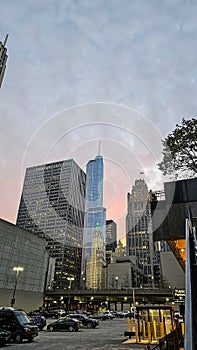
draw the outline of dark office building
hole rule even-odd
[[[111,259],[111,255],[114,253],[117,246],[117,227],[116,223],[112,220],[107,220],[106,223],[106,262],[109,263],[110,263]]]
[[[47,241],[47,247],[50,252],[50,256],[56,259],[53,287],[68,287],[70,278],[73,278],[72,287],[78,287],[80,282],[82,245],[83,237],[85,198],[85,188],[86,178],[85,174],[80,167],[76,164],[73,159],[31,167],[26,169],[24,184],[18,214],[17,225],[39,235],[46,237]]]
[[[8,57],[7,52],[7,48],[5,46],[7,41],[8,35],[6,35],[6,37],[4,41],[4,43],[0,42],[0,88],[1,88],[5,72],[7,59]]]

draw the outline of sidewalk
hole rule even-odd
[[[136,343],[136,342],[135,338],[131,339],[128,339],[123,342],[122,345],[125,345],[125,349],[134,350],[134,349],[137,350],[137,349],[142,350],[147,350],[147,345],[148,345],[147,341],[145,342],[141,341],[140,343]],[[158,343],[156,342],[154,343],[156,344]],[[152,346],[153,344],[153,343],[151,344]],[[126,346],[127,344],[128,346],[128,347]]]
[[[135,339],[129,339],[125,340],[122,344],[123,345],[125,345],[125,349],[132,350],[146,350],[148,349],[147,345],[148,347],[147,341],[146,343],[142,341],[143,342],[137,343],[136,344]],[[181,346],[179,350],[185,350]],[[154,344],[154,343],[151,343],[150,346],[153,346]],[[126,346],[126,345],[131,345],[127,347]],[[157,342],[155,342],[155,343],[156,346]]]

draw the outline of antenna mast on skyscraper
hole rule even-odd
[[[101,141],[99,140],[98,155],[100,155],[100,153]]]
[[[3,45],[5,46],[8,38],[8,34],[7,33],[4,41],[4,44]]]

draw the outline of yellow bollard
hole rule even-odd
[[[182,336],[184,336],[184,322],[182,322],[181,325]]]
[[[151,343],[152,339],[151,338],[151,326],[150,322],[147,322],[148,338],[148,342]]]
[[[156,321],[154,319],[153,324],[153,338],[156,339],[157,339],[156,325]]]
[[[142,324],[142,326],[143,328],[142,327],[143,339],[147,338],[146,337],[146,323],[143,319]]]
[[[131,320],[128,316],[127,318],[127,331],[130,332],[131,332]]]
[[[160,322],[160,335],[162,339],[164,336],[164,326],[163,322]]]
[[[135,322],[135,331],[136,343],[139,343],[139,331],[138,322]]]

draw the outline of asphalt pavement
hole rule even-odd
[[[112,320],[100,321],[99,327],[95,329],[91,329],[83,328],[78,332],[60,331],[62,332],[53,332],[47,331],[45,326],[44,331],[39,331],[39,334],[32,343],[24,341],[20,344],[11,344],[6,345],[6,350],[23,350],[21,349],[30,350],[138,350],[145,350],[146,346],[143,344],[135,344],[134,341],[135,341],[134,337],[130,340],[124,336],[124,333],[127,329],[127,319],[120,319],[116,318]],[[47,324],[55,320],[47,319]]]

